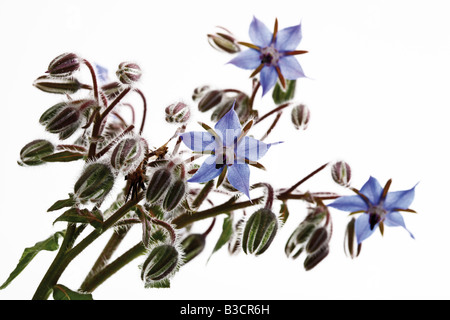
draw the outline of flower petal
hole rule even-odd
[[[207,182],[215,178],[220,175],[223,170],[223,166],[219,168],[216,167],[216,155],[212,155],[207,158],[206,158],[204,162],[194,175],[187,181],[190,182],[199,182],[197,183]]]
[[[256,50],[252,49],[251,49],[240,52],[235,58],[234,58],[227,63],[229,63],[233,64],[238,67],[245,69],[256,69],[261,63],[260,52]]]
[[[250,170],[248,164],[240,164],[236,163],[228,167],[228,174],[227,176],[228,180],[232,186],[246,195],[250,200],[249,190],[249,186]]]
[[[278,63],[281,71],[281,72],[286,79],[290,80],[294,80],[302,77],[306,77],[301,66],[297,60],[294,56],[285,56],[281,58],[280,59]]]
[[[378,225],[377,223],[372,230],[370,227],[369,217],[369,214],[362,214],[356,219],[355,224],[355,231],[357,239],[357,243],[360,244],[365,240],[372,235],[373,232],[377,229]]]
[[[254,44],[260,47],[265,47],[270,45],[273,36],[271,31],[268,29],[266,25],[255,17],[254,16],[252,23],[250,24],[249,31],[249,36],[253,43]]]
[[[228,146],[232,145],[235,141],[241,134],[241,125],[237,114],[234,110],[235,101],[230,110],[216,123],[215,128],[216,133],[220,135],[222,139],[224,146]]]
[[[196,132],[187,132],[180,135],[180,137],[185,145],[192,150],[197,152],[204,151],[213,151],[215,148],[215,137],[211,133],[207,132]]]
[[[328,204],[328,206],[342,211],[351,212],[360,211],[362,210],[367,211],[368,207],[365,201],[358,195],[354,195],[350,196],[343,196],[339,198],[330,204]]]
[[[271,144],[267,144],[251,137],[245,136],[240,142],[237,147],[236,153],[237,159],[247,159],[251,161],[257,161],[265,155],[269,148],[270,148]]]
[[[378,204],[380,199],[383,192],[383,189],[380,184],[376,178],[370,177],[369,179],[364,185],[361,189],[360,192],[366,196],[374,206]]]
[[[415,239],[412,233],[407,229],[402,216],[399,212],[391,212],[386,215],[384,222],[385,225],[391,227],[398,227],[398,226],[402,227],[407,231],[409,232],[410,236],[414,239]]]
[[[408,209],[412,202],[413,202],[415,194],[415,185],[414,187],[408,190],[392,192],[388,192],[384,203],[384,207],[388,212],[392,211],[396,209]]]
[[[261,70],[260,75],[260,80],[262,87],[263,91],[262,95],[264,96],[270,89],[274,87],[277,81],[278,75],[276,70],[275,67],[271,66],[266,66]]]
[[[276,36],[275,47],[278,51],[291,51],[295,50],[300,43],[302,38],[301,24],[294,26],[290,27],[280,30]]]

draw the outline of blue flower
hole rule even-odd
[[[308,51],[299,51],[295,50],[302,39],[301,24],[286,28],[278,32],[278,23],[276,19],[274,30],[273,34],[269,30],[261,21],[254,17],[249,29],[249,35],[254,44],[239,41],[239,44],[249,47],[250,49],[242,52],[228,62],[244,69],[255,69],[251,76],[252,77],[260,72],[260,81],[263,91],[263,95],[269,91],[276,83],[279,77],[281,85],[285,88],[286,84],[285,79],[294,80],[298,78],[305,77],[303,70],[294,55],[306,53]]]
[[[208,132],[187,132],[180,135],[184,144],[196,153],[209,154],[209,155],[197,171],[188,181],[200,183],[209,181],[221,175],[228,178],[229,183],[236,189],[240,191],[250,198],[249,193],[250,165],[261,168],[262,166],[257,161],[264,156],[270,147],[278,143],[267,144],[251,137],[246,136],[251,126],[252,120],[242,129],[237,113],[234,110],[234,103],[232,107],[216,124],[214,130],[201,122],[202,127]]]
[[[415,187],[408,190],[392,192],[388,192],[392,180],[389,180],[383,189],[377,180],[371,176],[360,190],[352,189],[358,195],[350,196],[343,196],[327,206],[344,211],[351,212],[351,214],[364,213],[356,219],[355,226],[355,231],[358,244],[367,239],[379,226],[382,233],[384,229],[384,225],[391,227],[395,227],[400,226],[406,229],[410,234],[413,239],[414,237],[408,230],[405,225],[403,218],[399,211],[415,212],[408,208],[414,199]]]

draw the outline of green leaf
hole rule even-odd
[[[53,299],[56,300],[93,300],[92,294],[81,293],[79,292],[73,291],[63,285],[59,284],[58,284],[53,287]]]
[[[223,225],[222,228],[222,232],[208,260],[209,262],[209,260],[214,253],[218,251],[221,247],[227,243],[232,235],[233,231],[232,224],[232,219],[229,215],[228,217],[224,219]]]
[[[66,211],[53,222],[53,224],[59,221],[63,221],[76,223],[80,223],[91,224],[95,228],[101,228],[103,224],[103,218],[101,214],[98,210],[90,211],[86,209],[72,208]]]
[[[73,198],[73,194],[69,194],[69,199],[59,200],[54,203],[47,211],[47,212],[59,210],[66,207],[71,207],[75,204],[75,200]]]
[[[41,160],[45,161],[46,162],[69,162],[78,160],[83,158],[84,154],[83,153],[68,151],[61,151],[63,152],[55,153],[53,154],[42,158]]]
[[[296,81],[297,80],[286,80],[286,88],[284,91],[278,81],[272,93],[272,95],[273,101],[278,105],[289,101],[293,99],[295,95]]]
[[[44,241],[38,242],[32,247],[26,248],[23,253],[16,267],[12,272],[6,281],[0,287],[0,289],[4,289],[18,276],[39,252],[43,250],[50,251],[56,251],[59,247],[58,241],[60,237],[64,237],[65,231],[61,231],[54,234]]]

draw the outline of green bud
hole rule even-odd
[[[218,32],[214,34],[209,34],[207,35],[208,39],[208,41],[212,47],[219,51],[233,54],[241,51],[241,49],[236,40],[232,35],[228,33],[228,34],[222,32]]]
[[[334,163],[331,169],[332,177],[335,182],[340,185],[347,187],[350,185],[351,175],[351,169],[349,165],[345,162],[343,161],[339,161],[335,163]]]
[[[202,252],[205,247],[205,237],[201,234],[189,234],[181,243],[181,247],[183,248],[184,254],[184,263],[188,262],[197,256]]]
[[[305,247],[306,242],[314,231],[316,227],[316,225],[307,221],[303,221],[294,231],[291,235],[286,244],[285,248],[285,252],[288,258],[296,259],[302,253]]]
[[[27,165],[32,166],[39,165],[43,163],[42,158],[51,154],[53,154],[54,150],[54,146],[51,142],[42,139],[38,139],[31,142],[27,144],[22,148],[20,152],[20,156],[21,162],[18,163],[21,165]]]
[[[146,194],[146,198],[148,202],[153,203],[157,201],[162,195],[166,191],[170,184],[172,175],[170,170],[166,168],[161,168],[156,171],[153,175],[147,188]]]
[[[78,91],[82,87],[78,80],[72,77],[66,78],[61,77],[57,78],[44,75],[36,79],[33,84],[35,87],[45,92],[59,94],[72,94]]]
[[[176,179],[170,186],[164,199],[163,204],[163,208],[167,211],[171,211],[177,207],[180,202],[183,198],[185,194],[186,189],[186,185],[185,181],[181,179]]]
[[[95,202],[103,200],[105,196],[109,193],[113,186],[115,178],[111,170],[107,165],[100,163],[90,163],[84,170],[82,174],[75,184],[74,188],[74,192],[75,198],[79,199],[81,202],[85,202],[89,200]]]
[[[263,208],[255,212],[248,220],[245,226],[242,239],[242,246],[243,250],[247,255],[247,252],[251,254],[259,255],[265,252],[273,240],[277,232],[278,226],[277,218],[271,210]]]
[[[172,245],[164,244],[156,247],[152,250],[146,259],[142,267],[141,278],[145,281],[147,285],[152,286],[153,283],[162,280],[170,275],[176,268],[179,262],[179,254],[176,248]]]
[[[46,125],[47,125],[50,120],[63,108],[68,104],[64,102],[61,102],[51,107],[44,112],[41,116],[39,120],[39,123],[45,126]]]

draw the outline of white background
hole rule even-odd
[[[419,214],[405,214],[406,225],[417,238],[413,241],[403,229],[387,227],[384,238],[378,232],[365,242],[361,256],[354,261],[346,257],[342,248],[344,229],[349,217],[343,212],[332,210],[334,229],[330,254],[314,271],[304,272],[303,259],[287,260],[283,250],[288,237],[305,215],[305,206],[301,203],[290,203],[291,216],[267,252],[260,257],[246,256],[229,257],[225,248],[206,262],[221,229],[222,215],[211,235],[205,252],[178,272],[169,290],[144,289],[138,265],[144,261],[138,258],[93,292],[96,299],[448,299],[450,258],[447,233],[450,220],[448,205],[449,128],[450,23],[446,1],[183,1],[111,1],[0,1],[1,59],[1,160],[0,282],[4,281],[16,265],[24,249],[65,228],[63,223],[51,224],[59,213],[46,213],[48,207],[71,192],[83,163],[59,164],[25,168],[17,166],[20,149],[31,140],[38,138],[57,139],[44,131],[37,121],[44,110],[60,101],[61,97],[43,93],[30,84],[44,73],[51,59],[64,52],[75,52],[110,69],[111,78],[120,62],[130,60],[138,62],[144,71],[140,87],[147,97],[150,110],[144,135],[153,147],[161,146],[173,133],[176,127],[163,124],[164,106],[179,99],[192,104],[190,97],[194,87],[205,84],[220,88],[236,88],[249,92],[249,72],[225,63],[232,57],[212,49],[206,41],[206,34],[214,31],[217,24],[229,28],[241,41],[248,41],[248,27],[254,15],[271,27],[276,16],[281,29],[302,22],[304,36],[299,48],[310,53],[297,57],[309,79],[299,79],[296,98],[311,108],[311,123],[307,131],[296,131],[290,123],[289,111],[284,113],[281,123],[266,141],[286,141],[270,151],[262,160],[268,172],[253,171],[250,182],[267,181],[277,188],[289,186],[325,162],[343,159],[351,164],[353,171],[353,185],[358,188],[373,174],[383,185],[389,178],[393,179],[391,191],[409,189],[419,181],[412,206]],[[9,287],[0,292],[0,299],[30,299],[56,252],[41,252]],[[59,282],[73,289],[78,287],[109,236],[105,234],[93,246],[76,258]],[[348,192],[332,183],[329,171],[325,171],[303,186],[301,190]],[[121,247],[122,252],[139,241],[140,227],[135,227]],[[270,93],[262,99],[259,93],[256,104],[264,114],[272,107]],[[209,225],[208,220],[193,229],[200,233]],[[89,78],[84,68],[78,76],[89,84]],[[266,122],[253,132],[256,136],[263,133]],[[197,130],[201,128],[193,121],[188,128]],[[139,99],[130,97],[139,110]]]

